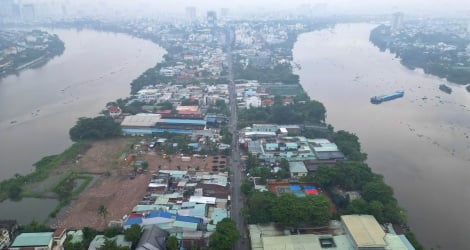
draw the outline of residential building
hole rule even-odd
[[[38,250],[52,250],[53,240],[53,232],[39,232],[35,233],[23,233],[17,236],[9,248],[11,250],[33,249]]]

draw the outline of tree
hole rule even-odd
[[[271,211],[272,216],[274,221],[282,224],[288,226],[295,226],[304,221],[309,217],[308,211],[303,205],[300,201],[300,199],[293,194],[289,193],[285,193],[287,194],[283,194],[274,201]]]
[[[125,239],[127,241],[133,242],[132,243],[132,249],[135,249],[141,237],[142,232],[141,229],[140,225],[136,224],[133,224],[133,225],[124,231]]]
[[[166,242],[166,248],[169,250],[178,250],[178,241],[176,236],[172,235],[172,236],[167,237]]]
[[[209,241],[209,248],[215,250],[231,250],[236,241],[239,239],[240,235],[237,230],[236,225],[234,221],[228,218],[225,218],[217,224],[215,232],[210,236]]]
[[[121,233],[121,229],[120,228],[116,226],[111,226],[113,227],[109,227],[105,228],[103,233],[105,237],[110,238],[114,237],[119,234]]]
[[[383,204],[387,203],[391,200],[394,200],[393,196],[393,192],[392,188],[384,183],[383,180],[374,180],[376,181],[369,182],[364,185],[362,191],[362,197],[367,201],[379,201]]]
[[[22,190],[21,186],[17,183],[12,183],[10,187],[8,189],[8,197],[12,200],[20,200],[21,198],[21,194]]]
[[[31,223],[26,225],[22,227],[21,226],[19,230],[21,233],[25,233],[42,232],[46,232],[51,230],[50,227],[49,227],[43,223],[41,223],[35,220],[34,219]]]
[[[255,224],[258,223],[265,223],[269,222],[273,220],[272,211],[274,203],[277,198],[274,193],[270,192],[261,192],[255,190],[248,195],[247,202],[247,215],[249,223]]]
[[[87,139],[104,139],[113,137],[117,136],[121,134],[121,129],[118,123],[114,122],[113,118],[109,117],[101,116],[93,118],[88,118],[82,117],[77,121],[76,125],[69,130],[70,137],[73,141],[77,141]]]
[[[95,229],[88,227],[84,227],[82,231],[83,233],[83,242],[82,240],[83,246],[89,246],[91,242],[97,234],[97,231]]]
[[[104,220],[106,226],[107,222],[107,216],[109,213],[109,212],[105,206],[104,205],[100,205],[97,212],[98,212],[98,214],[102,216]]]
[[[252,190],[253,189],[250,182],[248,180],[244,180],[240,188],[243,194],[248,195]]]
[[[126,246],[118,246],[116,242],[116,240],[105,239],[104,243],[100,248],[99,246],[99,250],[131,250]]]

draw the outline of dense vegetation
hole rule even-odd
[[[297,228],[300,227],[323,226],[327,224],[330,219],[330,215],[329,211],[330,207],[328,199],[324,196],[314,196],[298,197],[289,193],[283,194],[278,197],[274,194],[270,192],[263,192],[251,190],[248,195],[247,200],[247,207],[243,212],[249,223],[262,223],[275,222],[285,226]]]
[[[70,137],[73,141],[77,141],[89,139],[104,139],[114,137],[121,135],[121,129],[119,124],[115,122],[111,117],[101,116],[93,118],[80,118],[75,126],[70,129],[69,133]]]
[[[273,106],[252,108],[248,109],[240,110],[238,115],[239,121],[239,127],[243,127],[248,126],[254,123],[263,123],[286,124],[286,123],[293,124],[323,124],[326,116],[326,110],[322,103],[312,100],[311,101],[297,102],[292,104],[284,105],[280,104],[280,97],[275,98]]]
[[[401,58],[401,63],[409,69],[421,68],[425,71],[423,72],[445,78],[449,81],[461,84],[466,84],[470,83],[469,74],[470,76],[470,65],[465,56],[460,56],[460,54],[464,54],[469,42],[468,40],[455,35],[444,33],[435,33],[431,34],[419,32],[410,36],[406,31],[396,35],[391,35],[390,27],[382,25],[371,31],[370,37],[370,41],[382,51],[388,49],[398,57]],[[443,48],[437,48],[442,44],[455,46],[455,50],[447,50]]]
[[[299,84],[299,76],[292,73],[292,68],[289,63],[277,64],[271,68],[262,68],[253,66],[252,64],[244,65],[240,63],[234,63],[233,67],[234,69],[236,79],[256,80],[263,83],[274,83],[279,82],[287,84]]]
[[[225,218],[218,223],[217,223],[215,232],[210,236],[209,241],[209,249],[214,250],[231,250],[238,239],[239,239],[240,235],[237,229],[234,221],[228,218]]]

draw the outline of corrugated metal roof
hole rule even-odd
[[[222,220],[223,219],[228,217],[228,214],[226,209],[220,208],[214,208],[212,215],[212,219],[214,224],[216,224]]]
[[[176,221],[173,223],[173,227],[178,227],[186,229],[184,230],[189,230],[196,231],[198,226],[198,223],[195,223],[183,221]]]
[[[206,125],[206,121],[204,120],[199,120],[181,119],[160,119],[162,120],[158,121],[159,123],[176,124],[180,124],[197,125]]]
[[[385,233],[378,223],[376,219],[371,215],[345,215],[340,217],[346,227],[351,237],[358,247],[385,247],[386,245],[385,240],[384,242]]]
[[[37,233],[23,233],[17,236],[14,241],[11,247],[34,246],[47,246],[52,240],[52,238],[53,232],[41,232]]]
[[[139,226],[142,222],[142,218],[138,218],[138,217],[136,218],[130,218],[125,222],[124,226],[130,226],[134,224],[139,224]]]
[[[300,161],[298,162],[289,162],[289,168],[290,172],[297,173],[306,173],[308,172],[306,168],[304,163]]]
[[[133,127],[131,126],[144,127],[149,127],[153,126],[161,119],[161,115],[157,114],[136,114],[138,115],[126,116],[120,125],[124,127],[128,126]]]

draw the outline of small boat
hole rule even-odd
[[[452,89],[448,86],[444,84],[441,84],[439,87],[440,90],[448,94],[451,94],[452,93]]]

